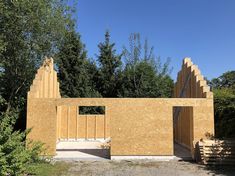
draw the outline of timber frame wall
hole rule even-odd
[[[198,66],[193,64],[190,58],[185,58],[183,61],[182,67],[180,72],[178,72],[177,82],[175,83],[174,90],[174,97],[177,98],[204,98],[209,100],[213,100],[213,94],[210,90],[210,88],[207,84],[207,82],[202,75],[198,67]],[[194,138],[193,128],[194,124],[193,117],[193,110],[195,110],[191,107],[176,107],[174,110],[174,140],[178,143],[179,143],[192,150],[194,150],[193,149],[195,145],[193,138]],[[210,116],[212,117],[215,115],[211,112],[210,111]],[[213,108],[212,107],[211,111],[213,110]]]
[[[131,156],[174,156],[174,140],[190,149],[193,155],[196,142],[205,137],[205,133],[209,133],[214,134],[214,121],[213,96],[203,77],[197,67],[193,64],[189,58],[183,60],[182,70],[179,72],[177,82],[175,83],[174,98],[61,98],[59,91],[59,84],[57,80],[57,75],[53,68],[53,59],[46,59],[38,71],[28,93],[27,116],[27,128],[33,128],[27,139],[44,142],[47,147],[47,155],[56,155],[56,142],[61,139],[66,138],[71,138],[75,139],[82,138],[111,138],[111,150],[110,152],[111,158]],[[98,117],[92,117],[81,119],[78,114],[78,106],[105,106],[105,115]]]

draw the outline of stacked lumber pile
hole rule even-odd
[[[200,156],[200,159],[203,164],[217,164],[228,165],[235,164],[235,140],[203,140],[198,143],[198,147]]]

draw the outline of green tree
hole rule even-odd
[[[41,144],[36,144],[25,140],[28,133],[28,131],[23,131],[25,124],[20,126],[21,131],[16,130],[16,123],[18,119],[21,123],[24,119],[26,114],[21,115],[25,108],[27,91],[28,91],[37,68],[45,55],[51,56],[58,51],[58,45],[64,37],[64,34],[68,26],[74,21],[71,19],[72,9],[66,5],[66,2],[58,0],[42,0],[38,1],[34,0],[0,0],[0,84],[0,175],[23,175],[28,173],[26,171],[29,164],[33,162],[39,161],[39,154],[41,151]],[[31,145],[26,148],[26,144]],[[23,117],[20,121],[19,117]]]
[[[15,109],[23,110],[25,106],[25,100],[27,92],[34,76],[37,67],[40,63],[42,58],[46,55],[52,55],[58,51],[58,45],[63,37],[68,25],[72,23],[71,16],[71,9],[66,4],[66,3],[59,0],[39,0],[41,1],[33,0],[0,0],[0,42],[4,44],[0,46],[1,54],[0,68],[1,76],[0,84],[1,86],[1,94],[7,103],[5,111],[8,112]]]
[[[99,48],[99,53],[97,61],[98,61],[99,66],[98,70],[97,83],[97,88],[100,93],[103,97],[117,97],[119,83],[120,69],[122,63],[121,60],[122,55],[116,54],[115,45],[115,43],[111,43],[110,40],[110,35],[108,31],[106,31],[105,36],[105,41],[100,43],[98,46]]]
[[[169,64],[169,60],[162,65],[160,58],[156,58],[153,53],[153,46],[149,49],[147,40],[145,40],[144,47],[143,49],[140,40],[140,34],[131,34],[129,40],[130,44],[130,48],[128,49],[124,46],[124,57],[126,61],[126,64],[124,68],[122,78],[122,83],[123,81],[122,87],[119,91],[119,95],[122,97],[169,97],[172,95],[173,85],[173,81],[169,75],[170,71]]]
[[[87,59],[87,53],[84,44],[82,44],[79,34],[72,29],[71,31],[67,31],[63,42],[60,48],[56,58],[58,67],[58,75],[60,82],[60,88],[62,96],[69,97],[94,97],[99,95],[95,90],[95,86],[93,82],[93,78],[96,72],[96,65]]]
[[[216,137],[223,138],[228,138],[235,137],[235,71],[230,71],[223,74],[217,78],[213,79],[212,80],[210,84],[212,86],[214,95],[214,99],[215,117],[215,131]]]
[[[39,158],[39,154],[43,151],[42,149],[42,145],[43,144],[34,142],[34,143],[27,141],[30,146],[26,148],[26,142],[25,138],[28,133],[27,131],[22,132],[18,131],[15,131],[13,127],[15,122],[17,118],[17,114],[12,112],[11,113],[5,114],[1,113],[0,116],[1,119],[0,124],[0,175],[13,175],[11,176],[17,175],[21,175],[25,174],[29,172],[28,167],[29,164],[34,163],[41,161],[43,161]]]
[[[231,88],[235,90],[235,71],[229,71],[223,74],[219,77],[214,79],[212,79],[211,84],[212,87],[217,89],[222,88]]]

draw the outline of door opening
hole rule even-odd
[[[188,159],[192,159],[191,151],[193,150],[193,107],[187,107],[173,107],[173,135],[174,155],[178,157],[186,160]]]

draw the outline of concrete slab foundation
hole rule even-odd
[[[146,159],[150,160],[161,161],[182,160],[188,160],[186,161],[192,160],[190,150],[179,144],[175,143],[174,144],[174,156],[110,156],[110,150],[108,149],[104,149],[102,148],[102,144],[104,144],[104,141],[89,141],[81,140],[79,141],[61,141],[57,143],[56,156],[53,158],[56,160],[75,160],[79,161],[84,160],[92,160],[96,161],[103,160],[110,160],[108,159],[115,160],[146,160]]]
[[[70,141],[68,142],[59,142],[57,143],[56,156],[53,158],[56,160],[96,160],[94,161],[101,160],[106,160],[110,158],[109,151],[109,149],[104,149],[100,146],[104,143],[97,141],[92,141],[74,142]]]

